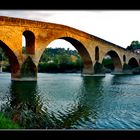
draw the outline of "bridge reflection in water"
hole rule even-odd
[[[140,129],[139,114],[140,105],[139,103],[140,99],[139,92],[140,88],[139,84],[140,76],[138,75],[128,75],[116,76],[108,74],[104,77],[83,77],[79,74],[39,74],[38,81],[36,82],[22,82],[12,81],[9,83],[9,76],[0,78],[1,86],[0,84],[1,104],[1,110],[15,122],[19,123],[23,128],[36,129]]]
[[[11,81],[10,89],[8,98],[6,103],[2,104],[1,109],[2,113],[3,112],[9,117],[13,120],[13,122],[20,124],[21,128],[32,129],[47,129],[45,128],[52,129],[61,129],[65,128],[67,129],[72,128],[73,124],[80,120],[81,120],[82,117],[85,118],[87,117],[89,109],[80,100],[81,96],[79,93],[79,97],[73,100],[77,100],[71,102],[75,104],[73,104],[65,105],[62,107],[57,110],[53,109],[53,106],[50,110],[48,104],[50,104],[49,99],[44,102],[41,99],[40,91],[39,91],[38,87],[38,83],[35,81],[21,82],[15,81]],[[79,91],[82,90],[80,85],[78,89]],[[47,97],[47,95],[45,95],[45,100]],[[56,102],[57,98],[55,98]]]

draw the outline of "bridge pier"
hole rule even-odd
[[[93,64],[93,69],[92,70],[90,69],[83,69],[82,77],[83,76],[100,76],[98,77],[103,76],[105,76],[105,69],[103,65],[97,61],[96,61],[94,65]],[[123,68],[119,67],[116,67],[114,71],[112,72],[111,73],[111,74],[116,75],[122,75],[133,74],[132,69],[128,64],[124,63],[123,66]]]
[[[0,65],[0,73],[2,73],[3,72],[2,67],[2,65]]]
[[[120,75],[133,74],[132,71],[132,69],[128,64],[124,63],[122,69],[121,68],[113,70],[115,71],[111,73],[114,75]]]
[[[37,77],[23,77],[19,78],[15,77],[11,77],[11,81],[22,81],[20,82],[27,81],[37,81]]]
[[[83,69],[82,76],[94,76],[92,77],[96,76],[103,77],[105,76],[105,71],[103,65],[101,64],[97,61],[96,62],[93,66],[92,69],[85,69],[87,68]]]
[[[81,73],[82,76],[92,76],[93,74],[93,69],[87,68],[83,68],[83,69]]]
[[[105,74],[100,74],[102,73],[98,74],[92,74],[94,73],[91,74],[85,73],[80,74],[83,76],[96,77],[105,77]]]
[[[132,69],[128,64],[124,63],[123,66],[123,70],[122,70],[124,74],[133,74]]]
[[[123,75],[124,74],[122,70],[114,70],[114,71],[110,73],[113,75]]]
[[[18,71],[15,71],[11,72],[11,80],[14,81],[37,81],[37,75],[38,71],[37,67],[32,60],[31,57],[27,57],[27,58],[23,64],[22,63],[21,67],[19,67]]]
[[[36,77],[32,78],[34,77],[29,77],[17,78],[11,77],[11,80],[14,81],[37,81],[37,77]]]
[[[14,81],[37,81],[37,73],[33,76],[29,75],[29,74],[25,76],[23,76],[23,74],[19,72],[17,73],[11,73],[11,80]]]

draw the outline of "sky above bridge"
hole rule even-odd
[[[80,30],[96,36],[106,40],[122,47],[125,48],[130,45],[133,40],[137,40],[140,41],[140,10],[0,10],[0,16],[6,16],[22,18],[34,20],[36,20],[48,22],[61,24],[76,28]],[[66,46],[73,49],[69,43],[65,41],[56,40],[49,45],[53,47],[60,45],[61,47]]]

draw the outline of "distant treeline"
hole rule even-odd
[[[43,54],[42,55],[38,65],[38,71],[41,72],[50,72],[54,73],[61,72],[80,72],[83,66],[83,63],[81,58],[79,54],[76,50],[70,50],[68,47],[67,51],[65,48],[46,48]],[[1,63],[3,60],[3,63],[2,68],[3,66],[3,71],[8,72],[10,72],[10,65],[8,59],[5,54],[3,50],[0,47],[0,59]]]
[[[46,48],[42,56],[41,57],[38,67],[38,71],[41,72],[50,72],[54,73],[61,72],[81,72],[82,66],[83,68],[83,63],[81,58],[79,54],[76,50],[71,50],[68,48],[67,50],[63,48]]]
[[[40,59],[38,66],[38,72],[59,73],[65,73],[70,72],[68,73],[77,72],[81,72],[83,68],[83,62],[77,50],[73,50],[62,48],[46,48],[43,53]],[[10,72],[10,65],[8,59],[5,54],[3,50],[0,47],[0,59],[1,63],[3,60],[3,64],[2,67],[4,72]],[[113,70],[114,68],[113,63],[111,58],[104,58],[103,62],[102,64],[108,69]]]

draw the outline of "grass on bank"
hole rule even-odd
[[[1,111],[0,113],[0,129],[18,129],[21,127],[17,124],[16,124],[13,122],[12,121],[10,118],[5,117],[5,116]]]

